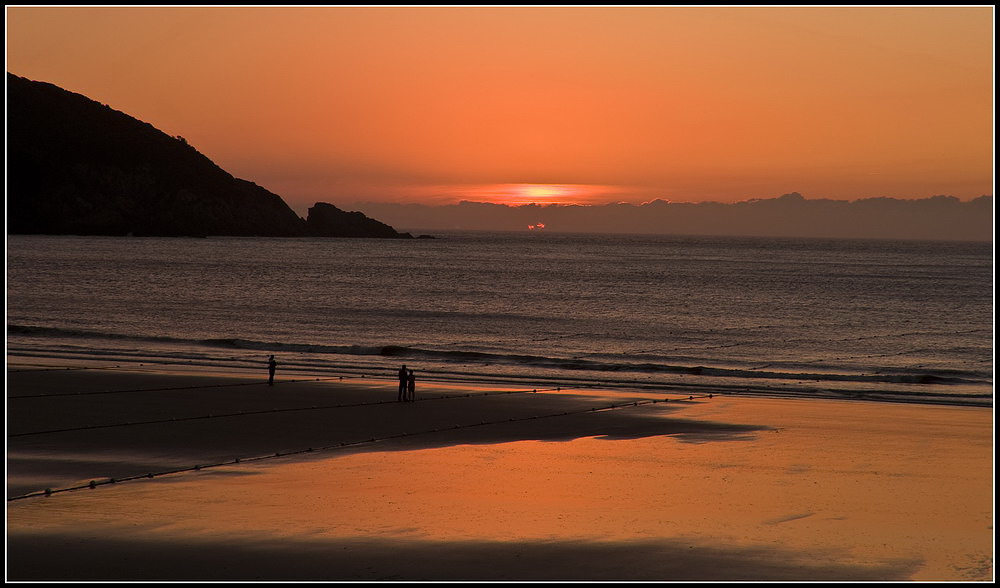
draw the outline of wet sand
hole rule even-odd
[[[276,386],[267,386],[261,374],[229,377],[190,367],[108,366],[104,369],[41,369],[40,361],[8,358],[7,521],[7,580],[348,580],[993,581],[993,424],[992,409],[841,401],[747,398],[725,394],[692,398],[675,394],[438,386],[418,381],[417,402],[398,403],[391,379],[323,379],[279,372]]]

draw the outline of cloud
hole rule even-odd
[[[878,197],[850,201],[820,199],[810,200],[795,191],[776,198],[748,200],[734,203],[705,202],[679,203],[656,199],[640,204],[619,203],[600,205],[527,204],[518,206],[469,201],[439,206],[374,202],[341,203],[336,205],[358,210],[402,230],[468,230],[529,231],[529,226],[543,224],[548,232],[567,232],[841,238],[905,239],[991,241],[993,237],[993,196],[984,196],[965,202],[955,197],[942,195],[914,200]]]

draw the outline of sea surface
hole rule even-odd
[[[56,359],[69,367],[89,359],[124,365],[185,364],[265,377],[267,356],[274,353],[279,363],[278,377],[370,377],[392,380],[401,363],[415,370],[419,381],[478,383],[497,386],[624,389],[669,394],[728,394],[833,398],[993,406],[993,243],[564,234],[528,231],[521,233],[435,232],[436,239],[171,238],[7,236],[7,362],[30,363],[32,358]]]

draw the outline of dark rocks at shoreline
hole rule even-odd
[[[391,238],[414,238],[408,233],[399,233],[390,226],[370,218],[359,212],[350,212],[344,211],[331,204],[323,202],[318,202],[308,210],[308,215],[306,221],[306,231],[309,236],[322,237],[368,237]]]

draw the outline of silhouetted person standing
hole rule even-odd
[[[268,370],[269,374],[268,385],[273,386],[274,377],[276,369],[277,364],[275,360],[274,355],[270,355],[268,363]]]
[[[408,371],[404,363],[398,371],[399,384],[398,389],[397,401],[404,401],[406,398],[408,383]]]
[[[415,375],[413,370],[409,370],[407,381],[407,396],[409,401],[415,401]]]

